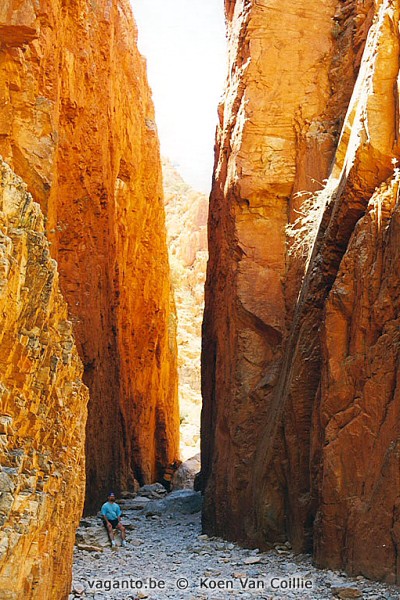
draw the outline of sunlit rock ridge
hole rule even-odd
[[[81,380],[83,367],[76,350],[66,304],[59,291],[57,265],[51,257],[44,229],[44,219],[39,206],[26,191],[26,185],[0,160],[0,392],[1,404],[0,427],[0,597],[5,600],[19,600],[23,598],[64,598],[68,596],[75,527],[79,521],[84,501],[85,479],[84,451],[88,393]]]
[[[145,64],[136,47],[137,34],[128,0],[117,0],[92,3],[87,0],[40,2],[7,0],[0,9],[1,55],[0,73],[2,100],[0,115],[0,152],[27,184],[35,200],[40,203],[46,216],[52,256],[58,261],[61,289],[68,303],[80,354],[84,364],[84,380],[90,391],[87,437],[87,508],[96,508],[110,487],[129,489],[137,479],[142,484],[155,479],[166,465],[178,456],[178,420],[175,328],[170,305],[170,285],[166,241],[159,146],[150,91],[147,83]]]
[[[59,302],[44,308],[49,311],[49,348],[63,342],[72,347],[72,330],[83,366],[83,380],[90,392],[86,433],[86,511],[97,510],[109,489],[124,490],[159,479],[167,465],[179,457],[179,416],[177,398],[176,328],[167,251],[159,145],[150,90],[147,83],[145,62],[136,48],[137,33],[128,0],[71,0],[5,0],[0,6],[0,155],[23,181],[45,215],[41,231],[49,240],[49,268],[55,279],[58,268],[59,286],[68,306]],[[1,378],[10,376],[18,385],[32,388],[23,407],[11,396],[12,409],[5,405],[6,427],[0,475],[20,466],[9,463],[9,453],[27,450],[29,457],[21,468],[23,482],[7,482],[7,493],[15,495],[10,522],[22,539],[18,546],[7,539],[1,547],[7,565],[22,565],[15,593],[12,566],[6,566],[10,598],[67,598],[74,525],[80,516],[84,485],[82,445],[85,441],[83,426],[85,419],[84,397],[74,405],[63,400],[68,374],[62,376],[59,390],[53,373],[62,368],[61,351],[31,364],[31,354],[47,332],[19,321],[11,304],[6,306],[16,339],[22,339],[21,350],[10,354],[13,365],[2,362]],[[44,276],[41,260],[47,251],[32,250],[26,267],[22,255],[21,272],[29,267],[33,282],[31,294],[21,287],[21,301],[27,302],[27,310],[41,310],[39,284]],[[23,503],[18,494],[35,493],[34,477],[49,476],[51,481],[44,486],[35,535],[29,533],[30,520],[36,518],[35,501]],[[55,464],[46,471],[30,453],[31,448]],[[50,408],[58,403],[58,415],[42,419],[40,401]],[[74,358],[73,381],[80,376],[78,358]],[[30,236],[21,217],[20,236]],[[70,430],[64,437],[63,428],[68,417]],[[70,479],[71,489],[64,499],[64,488]],[[43,399],[35,387],[36,379],[40,381]],[[26,364],[32,378],[23,380]],[[18,424],[18,429],[9,424],[8,416]],[[3,268],[2,279],[11,275]],[[60,451],[56,462],[51,454]]]
[[[296,552],[311,551],[317,564],[392,582],[400,581],[398,558],[400,489],[399,304],[399,221],[397,160],[399,156],[399,1],[384,0],[306,2],[302,0],[225,1],[229,47],[229,69],[218,131],[213,191],[210,199],[209,246],[203,348],[202,480],[205,496],[203,522],[205,531],[261,548],[288,539]]]

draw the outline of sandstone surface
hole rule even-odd
[[[108,489],[133,489],[136,480],[141,484],[155,480],[179,454],[175,325],[166,244],[159,147],[151,96],[146,77],[145,62],[136,48],[137,33],[128,0],[77,0],[72,2],[41,0],[5,0],[0,9],[0,152],[26,182],[45,213],[52,257],[58,261],[61,289],[68,303],[80,354],[84,364],[84,380],[90,391],[87,437],[87,510],[97,509]]]
[[[365,573],[371,577],[393,582],[400,580],[398,560],[400,472],[399,387],[400,368],[399,243],[400,230],[399,173],[395,177],[378,188],[369,201],[366,214],[357,224],[326,304],[322,335],[322,353],[321,396],[313,426],[322,442],[318,488],[318,508],[315,527],[315,558],[318,565],[346,569],[352,573]]]
[[[70,568],[74,541],[74,530],[80,519],[85,494],[85,468],[84,447],[88,392],[81,379],[83,368],[76,349],[66,303],[60,293],[56,261],[51,258],[49,244],[45,236],[43,215],[38,204],[34,203],[24,184],[5,163],[0,161],[0,405],[0,597],[4,600],[59,600],[68,596],[71,580]]]
[[[256,448],[268,411],[282,358],[291,306],[298,292],[289,290],[286,227],[298,189],[315,190],[326,175],[333,154],[337,125],[326,113],[331,99],[330,67],[335,49],[330,33],[337,1],[306,3],[300,0],[250,2],[250,0],[226,2],[229,54],[228,75],[217,135],[214,184],[210,200],[209,241],[210,258],[207,273],[203,347],[202,358],[203,363],[202,470],[206,493],[204,518],[206,526],[220,534],[244,540],[248,537],[246,519],[251,520],[251,472]]]
[[[289,539],[295,551],[314,551],[316,563],[392,582],[399,581],[397,561],[399,478],[397,391],[399,341],[398,334],[398,174],[395,163],[399,156],[399,4],[395,1],[364,2],[350,1],[328,3],[226,2],[231,62],[219,132],[210,221],[210,261],[207,275],[203,354],[203,366],[202,474],[205,497],[203,521],[206,530],[261,547]],[[288,26],[280,29],[273,24],[281,10]]]

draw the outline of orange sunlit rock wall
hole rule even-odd
[[[296,551],[313,551],[317,564],[390,581],[398,581],[396,517],[400,492],[398,406],[399,311],[397,290],[400,276],[397,263],[399,123],[398,79],[399,75],[399,2],[308,2],[242,1],[226,2],[230,54],[229,75],[218,128],[214,186],[210,204],[209,237],[210,260],[207,274],[203,350],[202,482],[205,495],[203,521],[205,530],[260,547],[289,539]],[[314,227],[303,226],[313,210]]]
[[[0,597],[4,600],[60,600],[68,597],[71,579],[70,570],[75,534],[83,506],[85,486],[85,462],[84,453],[88,392],[81,379],[83,368],[77,352],[68,315],[68,308],[59,290],[57,264],[51,257],[44,229],[44,219],[39,207],[26,190],[26,185],[0,160],[0,413]]]
[[[0,153],[26,181],[30,190],[45,212],[52,256],[58,260],[61,289],[68,303],[80,354],[84,364],[84,380],[90,391],[87,437],[87,509],[96,510],[110,487],[129,489],[136,479],[141,483],[153,481],[165,465],[177,458],[179,421],[177,403],[175,317],[170,297],[170,282],[166,246],[159,146],[150,91],[147,83],[145,64],[136,47],[136,29],[128,0],[101,0],[95,3],[86,0],[62,1],[5,0],[0,7]]]

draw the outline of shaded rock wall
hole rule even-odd
[[[314,7],[312,17],[302,2],[294,4],[298,28],[304,16],[319,26],[310,56],[315,61],[307,73],[329,83],[314,90],[323,102],[319,113],[310,100],[310,84],[302,95],[298,93],[306,79],[285,53],[293,53],[293,26],[282,29],[288,37],[269,29],[282,3],[266,2],[227,4],[230,31],[247,21],[248,25],[232,45],[231,74],[237,72],[245,54],[253,58],[236,85],[247,99],[240,129],[237,123],[241,104],[229,108],[233,76],[229,76],[218,151],[210,223],[210,261],[207,283],[203,378],[205,401],[202,422],[205,442],[203,446],[204,528],[260,547],[289,538],[296,551],[313,551],[318,564],[391,581],[397,580],[397,519],[399,491],[398,433],[395,382],[398,376],[397,295],[390,290],[398,287],[395,243],[397,227],[397,177],[391,160],[399,155],[398,137],[399,11],[398,2],[350,2]],[[269,147],[269,122],[252,103],[252,83],[248,78],[252,63],[258,65],[257,81],[265,96],[274,85],[276,98],[285,91],[286,68],[292,75],[299,115],[309,108],[311,115],[303,124],[292,118],[286,129],[278,121],[291,115],[284,99],[280,99],[275,124],[293,136],[291,160],[284,168],[278,184],[288,177],[287,195],[272,197],[284,204],[282,219],[269,207],[265,219],[271,219],[271,233],[258,240],[258,223],[249,226],[251,246],[242,246],[239,206],[246,200],[247,210],[252,208],[251,168],[237,169],[239,161],[247,160],[246,135],[239,136],[236,153],[227,124],[235,121],[234,134],[257,126],[259,148]],[[285,241],[285,225],[310,206],[301,201],[311,193],[316,210],[316,228],[308,231],[310,254],[298,257],[289,252],[293,237]],[[266,264],[246,290],[240,285],[244,262],[264,250]],[[263,62],[253,53],[259,42],[258,18],[270,33]],[[282,151],[279,147],[263,163],[265,189],[268,185]],[[276,263],[277,238],[284,254],[278,287],[266,276]],[[276,297],[277,287],[284,299],[258,321],[258,335],[254,324],[262,306]],[[252,304],[245,334],[240,313],[244,299]],[[317,60],[321,40],[326,40],[324,59]],[[328,178],[320,192],[310,180],[318,172],[319,187]],[[306,41],[298,48],[303,60],[308,54]],[[294,226],[294,238],[305,235],[300,224]],[[271,353],[259,352],[260,339]],[[281,51],[270,65],[275,46]],[[388,357],[384,360],[382,349],[388,343]],[[212,316],[218,304],[220,322]],[[321,10],[325,16],[324,27],[320,19]],[[249,387],[249,374],[256,373]],[[218,507],[223,497],[224,511]],[[226,289],[219,283],[225,277]],[[274,66],[269,78],[263,77]]]
[[[306,181],[311,190],[326,176],[334,145],[334,124],[324,125],[325,113],[330,97],[329,69],[334,53],[334,45],[330,34],[336,4],[334,0],[306,7],[302,1],[272,2],[226,2],[229,52],[228,76],[224,101],[219,110],[221,123],[218,128],[214,183],[210,201],[209,240],[210,259],[207,272],[203,351],[203,474],[211,493],[205,497],[205,522],[222,534],[246,540],[250,514],[243,518],[251,504],[251,468],[258,438],[261,434],[282,358],[283,344],[287,334],[286,293],[287,252],[285,228],[288,222],[292,192]],[[313,42],[308,53],[305,49],[311,37]],[[292,303],[297,293],[292,291],[290,295]]]
[[[400,329],[399,284],[399,176],[380,187],[371,198],[365,215],[357,224],[326,304],[322,336],[323,366],[321,382],[321,397],[314,426],[322,441],[317,517],[315,527],[315,558],[318,565],[365,573],[372,577],[391,581],[400,580],[398,563],[400,470],[399,389]]]
[[[141,484],[152,481],[178,455],[178,426],[175,324],[170,297],[170,285],[165,232],[159,147],[150,92],[146,79],[145,64],[136,47],[136,29],[127,0],[104,0],[94,3],[88,1],[6,0],[0,10],[0,73],[1,89],[0,112],[0,151],[26,182],[46,214],[52,255],[59,263],[61,289],[68,302],[80,353],[85,368],[84,379],[90,390],[87,444],[87,509],[96,509],[109,488],[130,488],[136,478]]]
[[[71,578],[70,569],[75,533],[82,511],[85,488],[85,470],[84,447],[88,392],[81,380],[83,368],[76,349],[66,303],[59,292],[57,264],[50,256],[49,245],[44,232],[44,219],[39,207],[26,191],[26,185],[1,160],[0,167],[0,389],[1,406],[0,427],[0,597],[5,600],[36,599],[57,600],[68,597]]]

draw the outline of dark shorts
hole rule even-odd
[[[109,521],[111,524],[113,529],[116,529],[118,525],[119,522],[118,519],[109,519]]]

